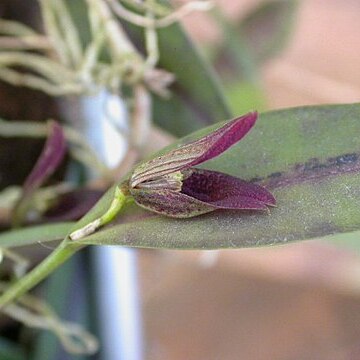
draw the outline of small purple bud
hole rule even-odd
[[[250,183],[235,177],[218,172],[194,168],[194,166],[218,156],[245,136],[254,125],[258,114],[254,112],[232,120],[213,132],[197,140],[177,148],[161,156],[155,158],[136,167],[129,181],[129,191],[139,205],[149,210],[167,216],[179,218],[186,218],[195,216],[219,209],[267,210],[267,206],[274,206],[276,202],[271,193],[262,186]]]
[[[66,142],[63,130],[59,123],[53,120],[48,123],[49,129],[49,135],[42,151],[34,167],[24,183],[24,192],[27,194],[38,188],[51,176],[61,163],[66,151]]]
[[[177,148],[165,154],[155,158],[136,167],[131,177],[130,182],[131,187],[135,187],[138,184],[168,174],[200,164],[219,155],[244,137],[253,126],[257,118],[257,113],[253,112],[230,121],[218,129],[200,139]]]
[[[48,122],[49,134],[43,149],[36,163],[31,172],[27,177],[23,186],[23,194],[19,201],[13,209],[13,224],[18,225],[23,220],[25,216],[34,192],[54,173],[61,163],[66,153],[66,141],[63,130],[59,123],[53,120]]]

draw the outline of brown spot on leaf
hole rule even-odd
[[[320,181],[330,176],[337,176],[342,174],[360,172],[360,167],[359,154],[355,153],[349,153],[329,158],[324,161],[316,158],[311,159],[304,163],[294,165],[291,171],[285,172],[275,172],[263,178],[255,178],[251,181],[259,183],[265,186],[269,189],[273,189],[286,186],[289,186],[309,181]]]

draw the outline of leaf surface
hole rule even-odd
[[[115,244],[138,247],[165,248],[196,248],[200,249],[249,247],[283,243],[352,232],[360,230],[360,134],[360,104],[295,108],[261,114],[255,126],[247,137],[217,158],[202,164],[203,168],[219,171],[264,185],[272,191],[277,200],[277,207],[261,214],[243,211],[218,211],[194,218],[177,220],[156,215],[145,211],[134,205],[118,216],[117,223],[79,241],[85,244]],[[73,228],[76,229],[103,213],[110,203],[115,188],[111,188],[91,212]],[[181,140],[186,142],[201,136],[214,128],[207,128]]]
[[[71,222],[64,222],[62,223],[58,223],[48,224],[29,227],[7,231],[0,233],[0,247],[16,247],[39,243],[63,239],[68,233],[70,229],[75,223]]]

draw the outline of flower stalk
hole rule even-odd
[[[99,228],[107,224],[113,220],[120,211],[125,203],[127,199],[126,191],[125,191],[120,187],[116,187],[115,195],[108,210],[99,218],[96,219],[85,226],[71,233],[68,237],[72,240],[78,240],[87,236],[95,232]]]
[[[55,250],[36,267],[26,275],[17,281],[6,290],[0,297],[0,309],[24,294],[35,286],[44,279],[58,267],[73,255],[76,254],[74,253],[82,247],[75,244],[75,242],[70,242],[66,237],[62,242]]]

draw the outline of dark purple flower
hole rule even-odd
[[[194,166],[218,156],[245,136],[255,123],[257,118],[257,113],[253,112],[230,121],[218,129],[204,137],[175,149],[163,155],[142,164],[135,168],[129,181],[129,191],[139,205],[147,209],[170,217],[183,218],[192,217],[219,209],[231,209],[264,210],[269,206],[275,206],[275,200],[271,193],[261,186],[247,182],[238,178],[218,172],[194,168]]]
[[[38,159],[31,172],[26,179],[23,188],[23,194],[13,211],[13,224],[17,225],[22,221],[29,206],[31,200],[34,193],[55,171],[58,168],[62,161],[66,152],[66,142],[63,130],[59,123],[51,119],[48,124],[49,134],[43,149]]]
[[[39,187],[53,174],[60,164],[64,157],[66,150],[66,142],[63,130],[59,123],[51,119],[48,124],[49,130],[49,134],[43,149],[33,169],[26,179],[23,187],[25,195],[31,193]]]

